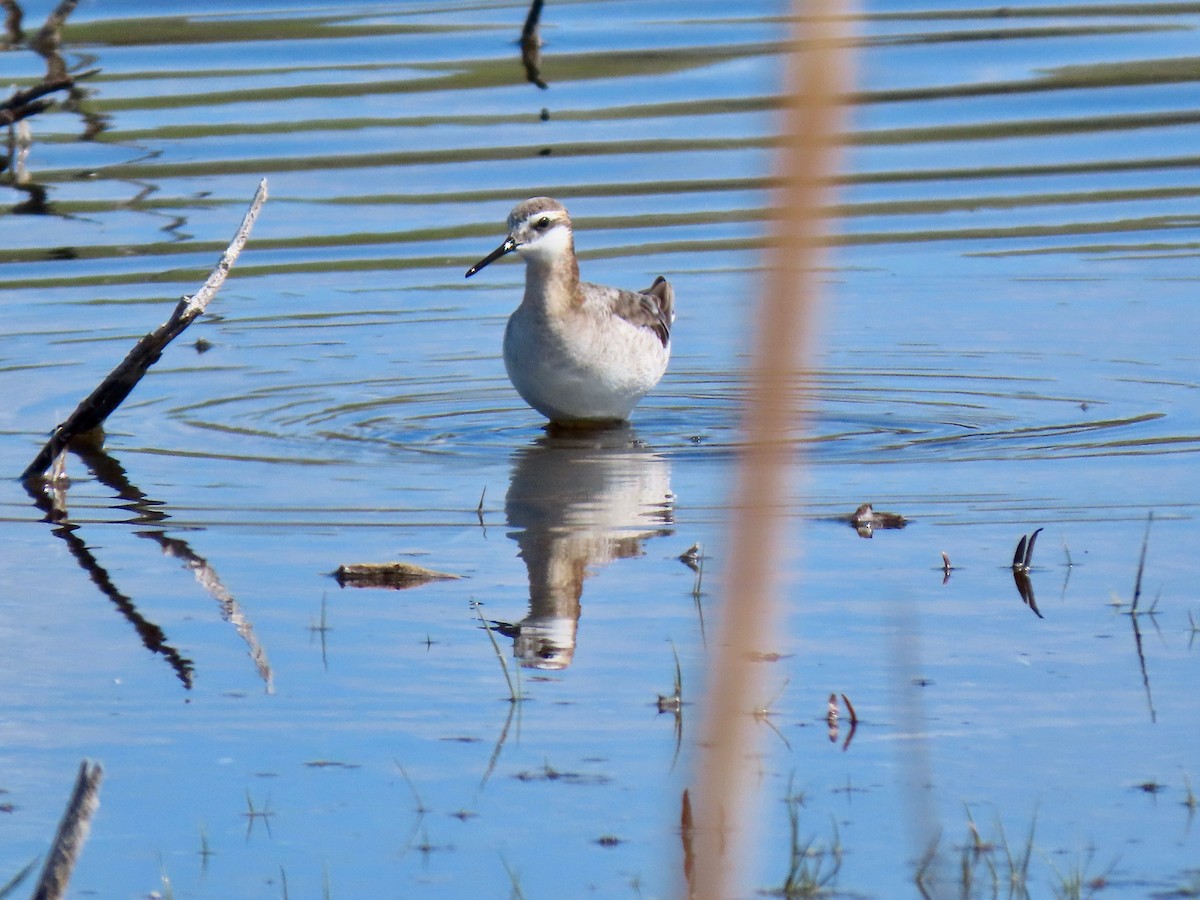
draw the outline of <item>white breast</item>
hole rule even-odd
[[[566,322],[550,323],[523,304],[510,317],[504,337],[504,359],[508,374],[516,390],[529,405],[552,421],[625,420],[643,397],[657,384],[666,370],[670,347],[664,347],[653,332],[612,316],[602,317],[577,316]]]

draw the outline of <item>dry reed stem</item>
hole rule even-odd
[[[750,869],[746,856],[753,843],[748,834],[753,717],[760,687],[752,652],[761,651],[769,633],[771,601],[779,582],[777,566],[789,470],[796,446],[788,440],[800,417],[796,373],[805,369],[817,289],[817,273],[823,234],[821,213],[835,166],[835,143],[840,132],[841,100],[849,91],[846,22],[840,4],[795,1],[787,69],[780,169],[784,182],[777,199],[781,214],[757,319],[748,397],[743,421],[746,443],[739,463],[730,529],[730,550],[720,639],[713,644],[701,755],[697,769],[695,870],[689,896],[703,900],[741,895],[737,877]]]

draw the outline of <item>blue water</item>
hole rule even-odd
[[[228,7],[184,19],[172,5],[84,4],[62,34],[68,65],[98,68],[83,106],[108,118],[96,140],[80,140],[83,118],[61,109],[34,117],[28,177],[48,189],[48,215],[17,214],[27,192],[6,186],[0,264],[0,454],[11,477],[0,500],[0,725],[1,883],[47,849],[81,758],[100,760],[107,774],[70,897],[681,896],[680,794],[691,785],[711,646],[718,633],[745,367],[768,233],[782,7],[585,2],[545,9],[542,91],[523,81],[515,43],[526,9],[513,3]],[[831,887],[853,896],[918,896],[913,879],[936,833],[938,894],[963,896],[959,863],[972,818],[990,849],[970,858],[980,895],[1003,890],[1032,829],[1029,896],[1052,896],[1072,874],[1108,878],[1104,896],[1153,896],[1196,884],[1190,785],[1198,779],[1195,691],[1196,402],[1194,73],[1179,63],[1174,82],[1136,77],[1157,61],[1189,58],[1198,20],[1189,9],[1018,6],[1002,19],[873,3],[861,11],[857,106],[851,111],[804,422],[796,422],[797,472],[786,506],[782,583],[754,759],[758,830],[743,896],[779,887],[789,863],[788,789],[801,793],[800,839],[844,858]],[[634,448],[550,445],[505,378],[498,343],[524,274],[509,261],[466,283],[463,270],[499,242],[512,204],[544,191],[570,206],[586,278],[633,287],[666,273],[679,299],[671,371],[633,417]],[[56,533],[15,480],[52,426],[208,273],[263,176],[272,194],[231,280],[108,423],[108,468],[71,456],[67,531]],[[397,560],[463,576],[401,591],[338,587],[339,564]],[[512,638],[494,634],[523,699],[516,704],[481,617],[556,640],[558,668],[518,667]],[[1042,619],[1021,602],[1009,566],[1017,539],[1041,526],[1031,579]],[[839,519],[866,501],[911,520],[865,541]],[[846,694],[861,720],[848,747],[826,734],[828,695]],[[42,62],[23,46],[0,54],[0,73],[29,84]],[[1150,532],[1137,636],[1128,612],[1148,513]],[[1104,67],[1097,84],[1065,90],[1051,82],[1081,65]],[[672,690],[678,652],[685,700],[679,724],[656,701]],[[119,600],[163,632],[166,648],[148,649]],[[676,558],[695,543],[705,555],[702,579]]]

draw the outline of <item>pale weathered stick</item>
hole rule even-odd
[[[91,819],[99,805],[99,790],[104,771],[100,765],[84,760],[81,764],[76,783],[57,830],[53,844],[44,864],[40,878],[32,896],[32,900],[57,900],[65,896],[70,878],[87,836]]]
[[[803,371],[810,343],[820,252],[826,240],[824,210],[840,132],[841,104],[848,92],[847,21],[841,4],[794,1],[793,30],[782,114],[780,217],[760,303],[743,423],[746,443],[738,464],[719,638],[710,648],[709,675],[695,791],[693,844],[695,869],[685,895],[696,900],[722,900],[751,893],[737,882],[747,874],[751,849],[749,803],[754,794],[748,773],[754,764],[752,710],[759,706],[760,664],[752,660],[770,638],[773,597],[778,591],[785,502],[796,445],[789,437],[800,418],[794,372]]]
[[[113,370],[54,432],[38,454],[22,474],[22,480],[28,482],[42,478],[56,456],[74,440],[100,428],[109,415],[116,410],[154,363],[158,361],[167,345],[190,325],[204,310],[223,283],[243,248],[261,208],[267,197],[267,182],[264,177],[260,182],[254,198],[236,234],[202,287],[193,296],[181,298],[169,319],[156,330],[144,336],[119,365]]]

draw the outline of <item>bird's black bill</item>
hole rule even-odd
[[[510,237],[503,242],[502,244],[480,261],[468,269],[464,276],[468,278],[475,274],[490,263],[516,249],[516,242]]]

